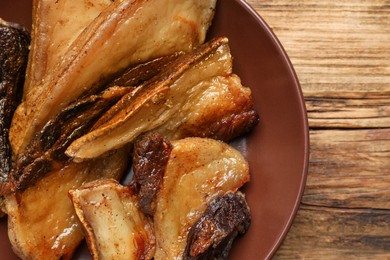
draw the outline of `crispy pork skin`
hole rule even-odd
[[[9,130],[14,112],[21,99],[23,91],[24,78],[29,50],[30,36],[26,30],[15,24],[8,23],[0,19],[0,194],[10,189],[8,184],[9,174],[12,167],[11,148],[9,141]],[[0,196],[0,202],[2,199]]]
[[[127,167],[128,149],[122,149],[109,155],[109,156],[83,163],[71,163],[61,169],[50,172],[33,186],[22,192],[16,192],[5,197],[6,209],[8,216],[8,230],[10,241],[16,254],[23,259],[70,259],[75,249],[84,237],[80,224],[74,211],[73,206],[68,196],[69,189],[76,189],[85,183],[95,180],[111,178],[119,179]]]
[[[172,144],[164,137],[158,133],[151,133],[142,136],[135,142],[133,156],[133,170],[134,174],[129,186],[138,199],[138,206],[141,211],[148,215],[153,216],[155,212],[156,203],[155,199],[158,191],[160,188],[162,181],[172,148]]]
[[[113,86],[130,86],[135,87],[140,85],[151,78],[164,70],[174,61],[180,56],[184,54],[184,52],[175,52],[175,53],[168,55],[156,58],[152,60],[142,63],[131,66],[125,70],[118,73],[118,76],[113,79],[108,85],[108,87]]]
[[[179,51],[189,51],[204,41],[207,30],[213,17],[216,0],[136,0],[132,1],[114,1],[80,33],[64,54],[59,62],[55,64],[40,82],[31,87],[25,99],[17,109],[13,119],[10,134],[13,151],[17,154],[22,153],[35,134],[40,131],[47,122],[58,114],[65,107],[85,93],[101,87],[115,74],[131,65]]]
[[[15,162],[7,184],[8,189],[4,189],[0,194],[10,193],[14,190],[23,190],[32,185],[45,174],[69,159],[64,153],[67,148],[74,140],[87,133],[97,119],[123,96],[134,91],[135,86],[149,79],[160,72],[181,55],[181,53],[174,53],[174,54],[157,58],[148,62],[129,67],[124,73],[120,75],[108,84],[107,88],[97,94],[87,96],[79,99],[72,103],[61,111],[56,117],[48,122],[41,131],[36,134],[23,153],[16,158],[14,158]]]
[[[89,183],[75,190],[71,190],[69,193],[72,200],[78,217],[83,226],[91,253],[94,259],[128,259],[137,260],[152,259],[155,248],[155,241],[152,220],[142,213],[137,206],[137,200],[128,187],[124,186],[113,180],[103,180]]]
[[[258,112],[254,110],[253,102],[250,89],[242,86],[240,79],[237,75],[232,74],[227,76],[219,76],[203,82],[196,86],[190,96],[189,102],[184,103],[180,110],[168,121],[152,131],[159,132],[171,140],[176,140],[187,137],[200,137],[211,138],[228,142],[239,136],[243,135],[251,131],[259,122]]]
[[[74,141],[65,153],[76,160],[81,160],[95,157],[133,141],[138,135],[148,131],[158,131],[172,139],[176,139],[191,136],[211,137],[227,141],[246,132],[258,122],[258,116],[253,107],[250,89],[242,86],[238,77],[232,73],[232,59],[227,38],[216,38],[201,46],[191,53],[181,56],[163,71],[141,86],[133,93],[126,95],[103,116],[104,120],[99,120],[90,133]]]
[[[28,98],[28,94],[33,87],[40,83],[55,65],[60,62],[62,57],[76,38],[108,5],[112,3],[112,0],[85,0],[69,1],[33,0],[33,14],[32,35],[31,52],[29,58],[25,88],[25,98]]]
[[[156,210],[154,215],[154,219],[156,240],[156,250],[155,259],[181,259],[185,251],[189,231],[205,212],[210,203],[220,196],[230,193],[234,193],[245,183],[249,180],[249,171],[248,164],[239,152],[227,144],[222,142],[211,139],[193,137],[195,138],[187,138],[172,142],[173,147],[166,168],[162,184],[156,196]]]
[[[187,243],[185,251],[183,255],[183,259],[191,260],[196,259],[198,260],[203,259],[227,259],[233,242],[237,235],[245,233],[249,227],[251,220],[249,208],[242,193],[239,192],[235,193],[229,193],[213,200],[199,220],[191,227],[187,240]]]
[[[48,172],[58,169],[64,165],[70,159],[63,153],[71,142],[87,132],[93,124],[106,110],[126,93],[131,92],[133,88],[127,87],[118,87],[114,86],[109,88],[97,95],[92,95],[73,103],[62,111],[52,120],[47,123],[41,132],[37,133],[33,140],[27,147],[24,153],[16,159],[12,171],[10,172],[9,185],[15,190],[23,190],[33,185]]]

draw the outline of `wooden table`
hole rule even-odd
[[[298,213],[290,231],[274,259],[390,259],[390,1],[386,0],[247,0],[271,27],[285,48],[298,74],[307,106],[310,130],[311,147],[309,170],[306,188]]]

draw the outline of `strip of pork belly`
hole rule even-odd
[[[1,194],[9,193],[15,190],[22,190],[34,184],[37,180],[56,167],[61,167],[69,158],[63,153],[71,142],[87,132],[97,119],[117,101],[125,94],[134,91],[134,87],[147,80],[158,73],[181,55],[181,53],[174,53],[176,54],[161,57],[147,62],[130,67],[126,71],[111,82],[105,90],[98,94],[85,97],[77,100],[61,111],[54,119],[49,121],[40,132],[35,135],[32,141],[18,158],[14,158],[15,162],[9,178],[0,193]],[[127,87],[118,87],[117,84]]]
[[[13,249],[17,255],[23,259],[70,259],[74,251],[84,237],[82,229],[76,215],[71,201],[68,196],[69,189],[76,189],[85,183],[95,180],[108,178],[119,179],[127,167],[128,149],[122,149],[112,153],[109,156],[83,163],[71,163],[62,169],[51,172],[41,179],[33,186],[22,192],[17,192],[6,196],[6,209],[8,216],[8,233]]]
[[[28,98],[28,94],[32,87],[36,86],[50,71],[61,59],[61,58],[78,35],[113,1],[109,0],[63,0],[59,1],[45,0],[33,0],[33,7],[32,40],[25,85],[25,98]]]
[[[128,188],[112,180],[106,180],[89,183],[75,190],[71,190],[69,193],[72,200],[78,217],[83,226],[90,251],[94,259],[130,259],[135,260],[152,259],[155,248],[155,240],[152,220],[142,213],[137,206],[137,200]]]
[[[73,142],[66,151],[67,155],[78,160],[95,157],[132,141],[141,133],[157,129],[166,135],[177,138],[194,135],[208,137],[214,137],[225,140],[235,137],[252,128],[258,122],[258,117],[253,105],[250,89],[242,86],[237,76],[232,73],[232,61],[227,38],[216,38],[203,45],[193,52],[180,57],[162,73],[157,75],[130,95],[126,95],[99,120],[91,132]],[[238,122],[234,124],[223,124],[228,120]],[[206,122],[208,124],[205,131],[201,130]]]
[[[154,215],[154,219],[156,240],[156,250],[155,259],[181,259],[184,253],[190,228],[199,220],[214,199],[227,193],[234,193],[245,183],[250,180],[248,163],[239,152],[227,144],[213,139],[192,137],[194,138],[187,138],[172,142],[173,147],[166,168],[161,187],[158,192],[156,198],[156,210]]]
[[[43,177],[47,173],[57,168],[61,168],[69,159],[64,153],[69,144],[74,140],[87,132],[93,124],[100,116],[106,110],[126,93],[131,92],[134,88],[126,87],[114,87],[109,88],[98,95],[93,95],[77,101],[69,106],[58,114],[55,119],[49,121],[42,131],[36,135],[23,154],[15,162],[9,178],[10,186],[14,188],[7,191],[12,193],[12,190],[23,190],[33,185],[38,179]],[[7,192],[3,190],[3,194]]]
[[[61,110],[84,93],[104,85],[109,77],[131,65],[179,51],[189,51],[204,41],[207,30],[213,17],[216,0],[135,0],[133,1],[116,1],[109,5],[75,40],[64,55],[62,61],[52,68],[43,81],[32,88],[27,98],[18,108],[14,116],[10,134],[11,144],[15,153],[20,154],[31,140],[35,133],[41,130],[43,126]]]

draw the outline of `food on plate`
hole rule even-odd
[[[156,250],[155,259],[180,259],[184,253],[187,243],[188,231],[201,217],[213,200],[228,193],[234,193],[246,183],[250,180],[248,163],[239,152],[227,144],[213,139],[193,137],[172,141],[172,149],[165,170],[162,183],[155,198],[155,205],[154,222],[156,241]]]
[[[14,190],[23,190],[28,187],[33,185],[36,181],[47,173],[55,168],[60,168],[63,163],[70,159],[63,154],[67,147],[76,139],[87,132],[100,116],[124,95],[134,91],[134,87],[149,79],[160,72],[182,53],[174,53],[174,54],[157,58],[148,62],[129,67],[124,73],[117,76],[104,90],[97,94],[84,97],[78,99],[65,108],[53,119],[48,122],[40,132],[36,133],[32,140],[23,153],[19,157],[15,159],[13,172],[11,171],[6,187],[0,191],[0,194],[10,193]]]
[[[16,24],[12,24],[0,19],[0,191],[7,188],[9,173],[12,167],[11,149],[8,137],[9,130],[14,112],[21,99],[23,91],[24,76],[28,58],[30,38],[29,33],[24,29]],[[0,197],[0,204],[2,204],[2,197]],[[2,207],[0,207],[0,216],[1,212]]]
[[[236,193],[228,193],[213,200],[199,220],[192,226],[189,232],[187,240],[187,245],[183,255],[183,259],[227,259],[233,242],[237,235],[245,233],[249,227],[251,221],[250,212],[244,196],[240,191]]]
[[[170,141],[159,133],[150,133],[141,136],[134,144],[133,153],[133,176],[129,186],[137,198],[139,209],[144,213],[150,216],[154,215],[156,207],[156,196],[161,186],[167,164],[173,147]]]
[[[131,88],[117,87],[111,87],[97,95],[93,95],[75,102],[62,111],[52,120],[47,123],[41,132],[36,135],[23,154],[17,160],[14,164],[14,168],[10,175],[8,186],[14,187],[8,191],[8,193],[15,190],[22,190],[34,185],[37,180],[41,178],[47,173],[51,171],[61,169],[70,159],[63,154],[65,150],[72,141],[88,131],[93,123],[97,120],[104,111],[118,100],[126,93],[132,90]]]
[[[178,57],[171,65],[131,93],[127,94],[102,117],[103,123],[97,122],[98,126],[92,128],[90,132],[73,142],[66,151],[67,155],[79,161],[99,156],[112,149],[116,149],[132,141],[143,132],[155,130],[162,133],[171,139],[177,139],[192,136],[210,137],[227,141],[249,131],[258,121],[258,113],[254,110],[250,89],[242,86],[239,77],[232,73],[232,59],[227,38],[214,38],[191,52]]]
[[[227,257],[234,238],[247,230],[250,222],[249,208],[239,190],[250,179],[248,163],[240,153],[226,143],[252,129],[260,119],[254,107],[250,89],[242,85],[239,77],[233,73],[231,56],[228,39],[224,37],[214,38],[204,44],[207,30],[213,18],[216,0],[102,0],[56,1],[34,0],[32,38],[22,102],[16,107],[15,98],[6,108],[5,123],[13,116],[9,134],[7,128],[3,128],[1,154],[8,168],[2,169],[0,182],[0,207],[8,216],[8,233],[13,249],[18,256],[24,259],[70,259],[85,235],[94,258],[120,258],[124,256],[137,259],[195,259]],[[6,60],[0,66],[7,69],[14,79],[5,81],[12,90],[6,93],[13,95],[15,87],[23,86],[24,71],[17,67],[10,69]],[[134,177],[126,187],[119,182],[133,159]],[[24,68],[28,49],[24,45]],[[214,233],[206,227],[216,228]],[[0,33],[0,44],[4,40]]]
[[[95,181],[70,192],[77,214],[87,234],[87,242],[95,259],[123,259],[123,255],[131,259],[200,259],[227,259],[233,241],[239,233],[244,234],[250,225],[249,208],[242,193],[236,191],[249,180],[249,165],[239,152],[226,143],[206,138],[187,138],[170,142],[159,133],[149,133],[136,140],[133,162],[134,177],[127,187],[123,186],[115,181]]]
[[[216,0],[136,0],[132,1],[114,1],[106,8],[78,35],[70,46],[40,82],[34,86],[16,110],[10,131],[10,138],[13,151],[16,155],[20,155],[31,141],[34,135],[42,129],[47,122],[73,101],[84,94],[93,92],[106,84],[115,74],[131,65],[143,62],[178,51],[188,51],[204,41],[207,30],[213,17]],[[38,51],[37,47],[32,51]]]
[[[105,157],[98,158],[84,163],[70,163],[61,169],[52,171],[46,175],[31,187],[22,192],[16,192],[6,196],[6,212],[8,215],[8,231],[11,244],[15,253],[22,259],[70,259],[74,251],[83,239],[84,235],[81,227],[75,214],[72,203],[68,196],[68,191],[79,187],[85,183],[95,180],[102,179],[119,179],[127,167],[128,149],[121,149]]]
[[[130,86],[134,87],[139,86],[143,83],[164,70],[175,60],[180,56],[184,54],[184,52],[175,52],[175,53],[153,59],[149,61],[131,66],[125,70],[120,72],[117,77],[112,80],[106,87],[115,86]]]
[[[50,73],[54,66],[60,61],[62,56],[66,53],[72,43],[75,39],[88,25],[94,19],[106,8],[111,4],[112,0],[89,0],[67,1],[59,1],[33,0],[33,11],[31,54],[29,60],[26,76],[25,89],[25,98],[29,98],[28,93]]]
[[[155,240],[152,220],[140,211],[137,207],[137,201],[128,188],[113,180],[103,180],[89,183],[75,190],[69,192],[78,217],[83,226],[90,251],[94,259],[152,259],[154,254],[155,246]]]

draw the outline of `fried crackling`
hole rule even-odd
[[[138,200],[138,208],[144,213],[150,216],[154,216],[156,205],[156,196],[161,186],[162,181],[172,148],[171,142],[159,133],[150,133],[142,136],[136,140],[133,150],[133,170],[134,174],[132,180],[128,185],[137,198]]]
[[[84,237],[82,229],[76,215],[71,201],[68,196],[69,189],[76,189],[85,183],[95,180],[108,178],[119,179],[127,167],[128,149],[126,148],[116,151],[105,157],[97,158],[88,162],[80,163],[71,163],[59,170],[52,171],[42,178],[33,186],[22,192],[17,192],[6,196],[6,209],[8,216],[8,231],[11,244],[16,254],[23,259],[70,259],[74,251]]]
[[[77,100],[64,109],[53,119],[48,122],[40,132],[36,134],[23,153],[18,158],[14,158],[15,162],[6,186],[0,191],[0,195],[12,192],[15,190],[22,190],[34,184],[37,180],[56,167],[58,168],[70,158],[63,153],[71,142],[87,132],[99,117],[124,95],[133,91],[135,86],[149,79],[161,71],[178,57],[182,53],[176,53],[171,55],[160,57],[144,63],[129,67],[125,72],[117,77],[108,85],[106,89],[97,94],[84,97]]]
[[[137,136],[144,132],[157,130],[170,138],[177,139],[192,136],[210,137],[227,141],[248,131],[258,122],[258,115],[254,109],[250,89],[242,86],[238,77],[232,73],[232,60],[227,38],[215,38],[192,52],[181,56],[162,72],[141,86],[133,94],[124,96],[120,101],[104,114],[88,134],[74,141],[66,151],[67,155],[79,161],[89,158],[93,158],[111,150],[133,141]]]
[[[204,41],[207,30],[213,17],[216,0],[135,0],[133,1],[116,1],[112,3],[97,17],[92,21],[74,41],[58,63],[50,69],[50,71],[41,82],[30,89],[28,97],[17,109],[12,122],[10,137],[13,150],[16,154],[21,154],[36,132],[40,131],[44,125],[64,108],[81,95],[105,84],[108,78],[132,64],[138,63],[179,51],[189,51]]]
[[[9,188],[8,185],[9,174],[12,167],[12,161],[11,157],[12,153],[9,141],[9,131],[13,114],[22,97],[23,90],[24,78],[27,62],[29,50],[30,36],[28,32],[18,25],[6,22],[0,18],[0,194],[5,190]],[[2,214],[2,210],[3,198],[0,196],[0,217]]]
[[[39,83],[61,59],[77,36],[108,6],[112,3],[112,0],[86,0],[68,1],[34,0],[32,10],[33,13],[31,50],[27,70],[24,95],[27,99],[29,91]]]
[[[17,158],[10,173],[9,184],[10,190],[3,190],[3,195],[17,190],[21,191],[33,185],[37,180],[41,178],[47,173],[54,170],[60,169],[70,159],[63,153],[71,142],[87,132],[95,121],[99,118],[99,116],[126,93],[131,92],[133,89],[129,87],[118,87],[114,86],[109,88],[97,95],[93,95],[75,102],[63,110],[52,120],[47,123],[41,132],[36,135],[23,154]]]
[[[94,259],[152,259],[155,248],[155,241],[152,220],[142,213],[137,206],[137,200],[128,188],[113,180],[102,180],[89,183],[75,190],[69,192],[71,198],[77,215],[81,222],[85,233],[88,246]]]
[[[181,259],[185,251],[189,230],[201,217],[214,199],[227,193],[234,193],[245,183],[249,181],[249,169],[248,164],[239,151],[225,143],[211,139],[193,137],[171,142],[173,146],[166,168],[161,187],[158,192],[156,198],[156,210],[154,216],[154,220],[156,240],[156,250],[155,259]]]
[[[249,227],[251,220],[250,211],[244,196],[240,191],[236,193],[228,193],[213,200],[199,220],[191,227],[187,240],[187,245],[182,258],[188,260],[227,259],[234,240],[239,234],[244,234]]]

